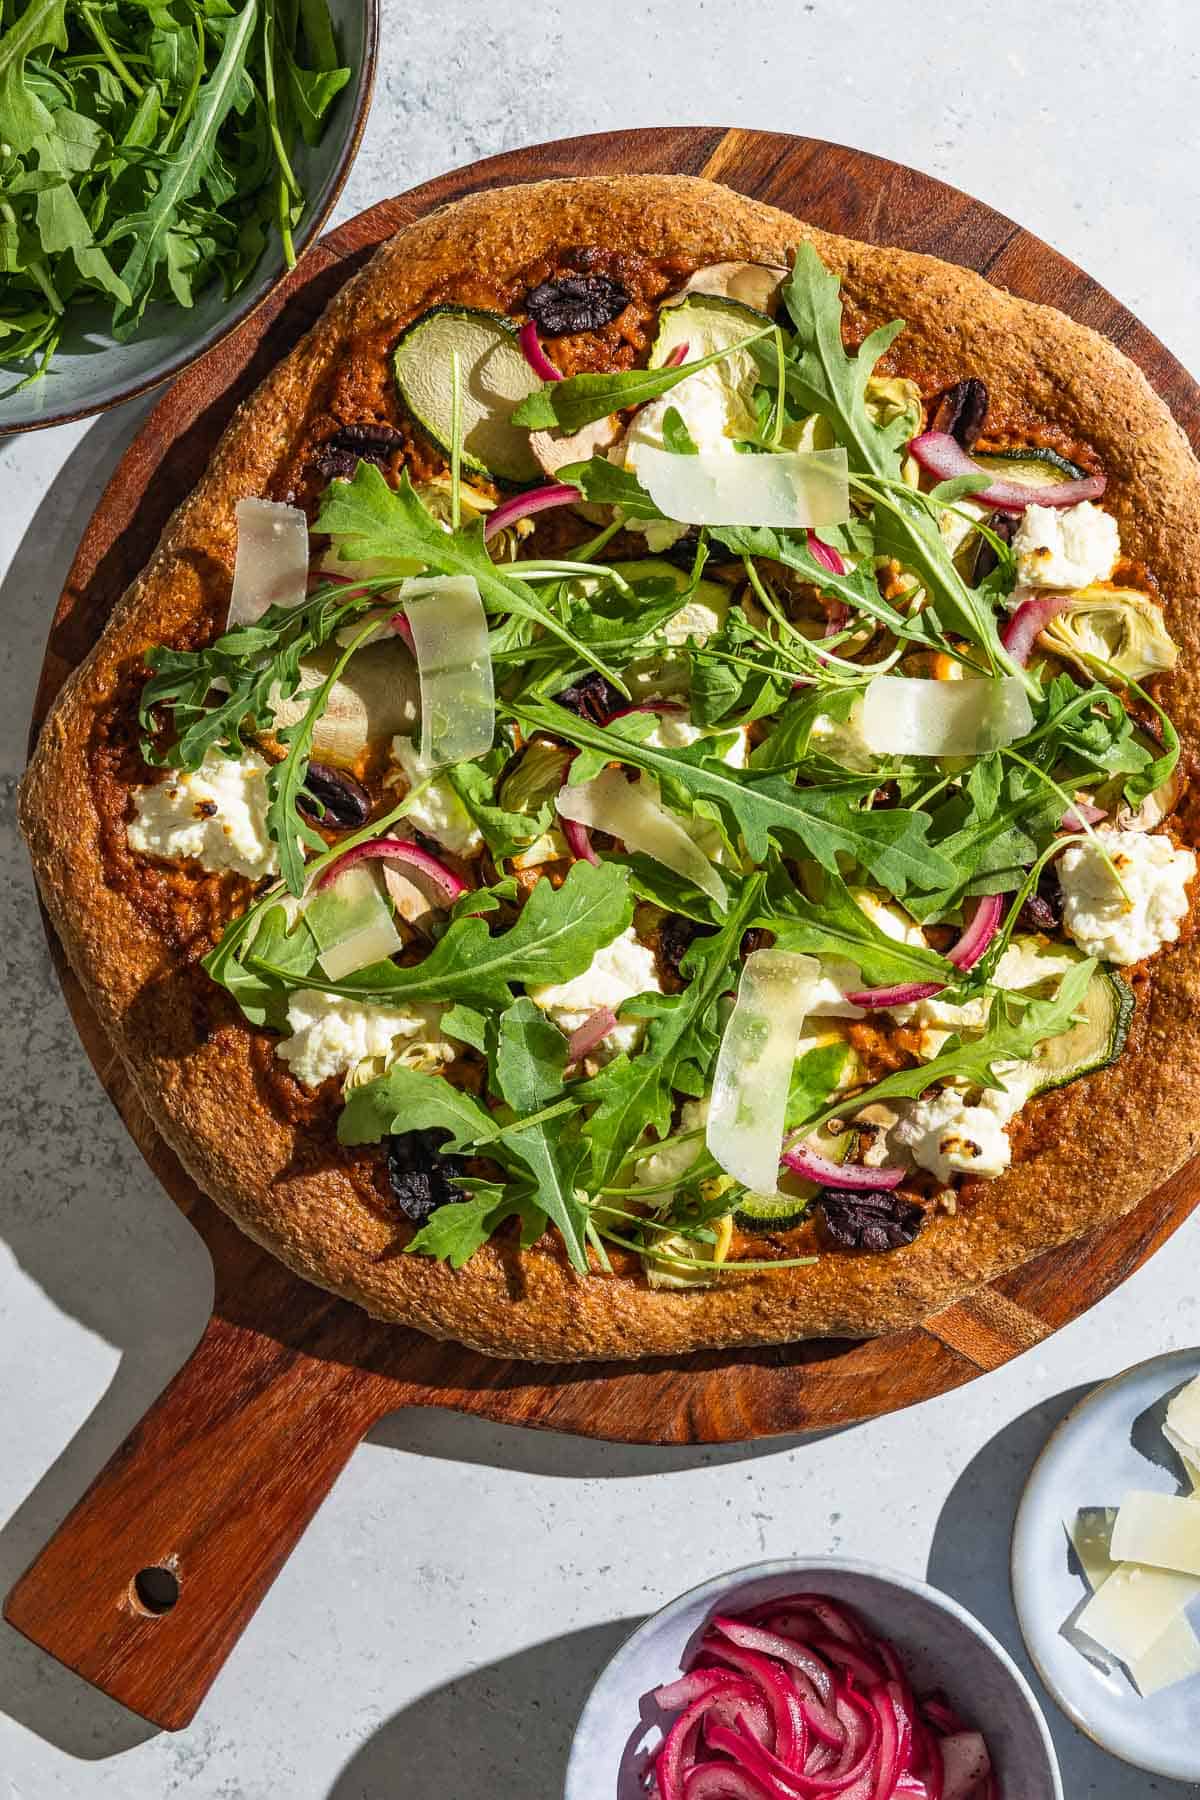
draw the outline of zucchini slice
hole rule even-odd
[[[796,1177],[785,1176],[789,1187],[772,1195],[744,1193],[738,1201],[733,1214],[734,1225],[743,1230],[754,1233],[787,1231],[800,1224],[809,1216],[813,1199],[822,1191],[819,1184]],[[815,1133],[821,1152],[833,1162],[844,1163],[849,1159],[857,1143],[859,1134],[853,1130],[845,1130],[836,1138],[823,1129]]]
[[[672,352],[685,343],[689,347],[687,360],[692,361],[737,343],[772,322],[768,315],[738,301],[717,296],[696,293],[688,295],[676,304],[663,307],[659,313],[657,334],[649,358],[650,368],[662,367]],[[730,385],[739,385],[751,375],[753,367],[747,351],[745,369],[739,368]],[[726,370],[729,364],[713,365]]]
[[[1109,1066],[1120,1056],[1127,1038],[1135,1002],[1133,989],[1113,971],[1102,965],[1095,970],[1080,1005],[1080,1022],[1064,1033],[1043,1043],[1030,1065],[1035,1077],[1031,1095],[1062,1087],[1078,1078]]]
[[[980,467],[996,473],[998,477],[1026,486],[1041,487],[1084,479],[1088,472],[1051,449],[1041,447],[1027,448],[972,454]]]
[[[463,467],[516,484],[534,480],[540,473],[527,430],[512,424],[511,415],[518,403],[542,385],[519,348],[516,326],[500,313],[442,304],[427,311],[407,328],[396,347],[393,360],[394,375],[406,408],[429,437],[449,456],[453,437],[452,351],[459,352],[461,371]]]

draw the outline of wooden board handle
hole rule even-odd
[[[370,1377],[337,1361],[316,1360],[249,1327],[215,1315],[193,1355],[117,1452],[10,1594],[3,1612],[11,1624],[62,1663],[142,1717],[169,1731],[186,1727],[264,1595],[366,1430],[385,1409]]]

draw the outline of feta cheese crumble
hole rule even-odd
[[[441,1033],[440,1022],[444,1007],[418,1004],[405,1007],[368,1006],[336,995],[304,989],[291,996],[286,1017],[290,1035],[276,1045],[277,1053],[300,1082],[314,1088],[331,1076],[349,1077],[364,1063],[370,1064],[369,1075],[381,1074],[394,1063],[431,1073],[455,1059],[460,1050]]]
[[[1033,504],[1025,508],[1013,540],[1020,584],[1051,589],[1076,590],[1109,579],[1121,553],[1118,523],[1110,514],[1089,501],[1064,508],[1045,507]]]
[[[483,848],[483,838],[450,783],[443,778],[433,778],[404,817],[410,826],[434,839],[453,855],[468,857],[475,855]],[[392,740],[391,751],[393,760],[412,788],[426,781],[428,771],[421,765],[418,750],[410,738],[398,736]]]
[[[267,833],[267,761],[251,750],[239,758],[228,758],[211,747],[197,771],[169,773],[163,781],[136,791],[133,817],[127,825],[127,842],[133,851],[159,859],[195,861],[211,873],[230,869],[254,881],[278,872],[277,852]]]
[[[1121,892],[1096,842],[1090,840],[1069,846],[1057,865],[1064,899],[1062,924],[1085,953],[1125,967],[1140,961],[1179,937],[1179,925],[1189,909],[1187,886],[1196,874],[1196,857],[1191,851],[1176,848],[1166,836],[1104,829],[1095,834],[1118,871],[1125,893]]]
[[[598,1010],[605,1007],[617,1011],[622,1002],[642,993],[663,991],[653,952],[641,943],[632,927],[596,952],[589,967],[571,980],[528,990],[529,996],[569,1037]],[[623,1019],[596,1048],[598,1058],[610,1057],[622,1051],[632,1053],[641,1041],[646,1024],[640,1019]]]

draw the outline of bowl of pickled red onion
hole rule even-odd
[[[836,1557],[766,1562],[715,1578],[673,1601],[638,1627],[603,1671],[580,1717],[569,1760],[563,1800],[1062,1800],[1063,1792],[1050,1734],[1031,1688],[1003,1647],[960,1604],[922,1581]]]

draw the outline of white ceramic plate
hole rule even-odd
[[[1140,1488],[1171,1494],[1190,1492],[1181,1469],[1160,1431],[1166,1404],[1179,1387],[1200,1373],[1199,1347],[1159,1356],[1136,1366],[1096,1389],[1069,1414],[1049,1439],[1033,1469],[1017,1514],[1012,1543],[1012,1586],[1017,1615],[1029,1654],[1047,1688],[1073,1723],[1105,1751],[1138,1768],[1181,1781],[1200,1781],[1200,1678],[1193,1678],[1143,1700],[1120,1668],[1108,1675],[1062,1635],[1063,1626],[1089,1591],[1068,1544],[1065,1527],[1081,1506],[1118,1506],[1129,1489]]]
[[[1031,1689],[1003,1647],[957,1602],[922,1581],[870,1565],[836,1558],[813,1558],[766,1562],[716,1577],[677,1599],[642,1624],[620,1648],[600,1676],[583,1710],[573,1743],[565,1781],[564,1800],[644,1800],[643,1770],[661,1741],[659,1710],[651,1698],[654,1689],[678,1676],[690,1657],[694,1641],[713,1612],[734,1611],[797,1591],[820,1592],[855,1606],[868,1623],[897,1643],[918,1692],[940,1688],[985,1735],[998,1770],[1003,1793],[1015,1800],[1064,1800],[1050,1734]]]

